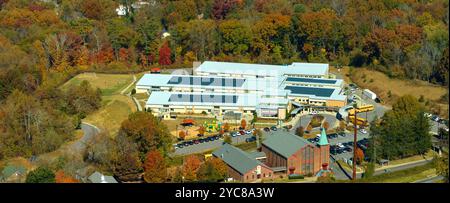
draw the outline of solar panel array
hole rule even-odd
[[[236,103],[238,99],[238,96],[234,95],[203,95],[183,94],[172,94],[169,99],[169,102],[183,102],[190,103],[194,102],[207,103]]]
[[[201,77],[180,76],[173,76],[168,82],[168,84],[190,85],[213,86],[232,87],[241,87],[245,81],[245,79],[241,79],[221,78]]]
[[[301,82],[316,83],[333,84],[337,83],[336,82],[336,80],[329,80],[319,79],[303,78],[292,77],[288,77],[286,80],[286,81],[291,82]]]
[[[334,89],[324,88],[305,87],[299,86],[286,86],[285,88],[286,90],[290,90],[292,94],[298,94],[313,95],[321,97],[330,97],[334,91]]]

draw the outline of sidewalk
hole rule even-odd
[[[375,169],[375,172],[380,171],[387,169],[394,168],[407,165],[423,162],[428,161],[430,161],[428,160],[424,158],[425,159],[413,161],[399,164],[384,166],[383,166],[379,168]],[[431,160],[433,159],[429,159]]]

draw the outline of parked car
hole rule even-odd
[[[256,136],[251,136],[253,137],[248,138],[247,137],[245,141],[248,142],[252,142],[256,141]]]
[[[353,150],[353,148],[349,146],[348,145],[345,149],[345,151],[350,152],[354,151]]]
[[[362,133],[365,134],[367,134],[367,130],[366,130],[362,128],[363,129],[358,130]]]
[[[276,126],[272,126],[271,128],[270,126],[270,130],[275,131],[277,131],[277,127]]]
[[[440,120],[439,116],[435,115],[434,114],[431,118],[431,120],[434,120],[432,121],[438,122]]]
[[[189,145],[193,145],[195,143],[192,141],[188,141],[188,143]]]
[[[246,134],[245,131],[241,130],[240,132],[239,130],[240,135],[245,135]]]
[[[201,134],[197,134],[198,137],[203,137],[205,135]]]
[[[270,128],[266,127],[263,129],[265,132],[270,132]]]
[[[184,147],[185,146],[189,146],[189,143],[187,142],[183,142]]]
[[[179,148],[183,148],[183,144],[177,144],[178,149]]]
[[[219,135],[212,137],[216,140],[219,140],[220,138],[220,136]]]
[[[346,137],[346,134],[343,132],[339,132],[341,133],[337,133],[342,137]]]
[[[210,141],[214,141],[215,140],[214,136],[213,136],[206,138]]]
[[[309,142],[315,143],[315,138],[311,138],[306,140],[310,141]]]
[[[340,148],[345,148],[345,146],[341,143],[337,143],[337,146]]]
[[[199,142],[202,143],[204,142],[204,139],[199,139]]]
[[[245,130],[245,134],[247,134],[247,135],[252,133],[252,131],[250,130]]]
[[[198,140],[194,140],[194,142],[193,140],[194,144],[199,144],[201,142]]]
[[[309,114],[314,115],[315,115],[319,113],[317,111],[313,111]]]

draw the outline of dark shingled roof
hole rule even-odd
[[[307,140],[298,136],[285,131],[277,131],[272,134],[273,135],[267,136],[267,137],[263,144],[264,145],[269,148],[273,150],[284,157],[287,158],[289,157],[301,148],[307,145],[311,145]]]
[[[221,158],[224,162],[237,171],[241,174],[244,174],[255,168],[259,165],[264,165],[263,163],[250,156],[249,154],[245,152],[240,149],[233,146],[225,143],[220,148],[213,152],[213,155],[216,157]]]

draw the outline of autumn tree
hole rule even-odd
[[[168,42],[165,42],[162,46],[159,51],[159,64],[162,65],[170,65],[172,63],[171,58],[171,50],[168,44]]]
[[[364,159],[364,153],[358,146],[356,149],[356,164],[359,164],[357,165],[361,164]]]
[[[137,144],[133,143],[134,142],[130,138],[123,134],[119,134],[115,139],[115,147],[111,148],[112,154],[112,161],[111,159],[112,170],[115,176],[122,181],[136,181],[142,179],[141,175],[143,170],[142,163],[139,155],[140,155]]]
[[[214,0],[212,11],[212,14],[214,18],[219,20],[224,19],[228,13],[233,7],[236,4],[237,0]]]
[[[183,140],[185,139],[186,135],[185,131],[181,130],[179,133],[179,138]]]
[[[227,123],[225,123],[223,128],[225,132],[229,132],[230,128],[230,125]]]
[[[304,133],[304,127],[303,126],[299,126],[296,130],[296,135],[297,135],[301,137],[303,137]]]
[[[232,144],[232,140],[231,136],[227,135],[223,137],[225,138],[224,139],[223,143]]]
[[[187,182],[192,182],[197,180],[197,171],[200,167],[201,163],[200,159],[195,155],[190,155],[184,159],[183,166],[183,172],[184,180]]]
[[[151,150],[147,155],[146,159],[144,163],[144,172],[145,170],[144,176],[144,180],[149,183],[160,183],[165,182],[165,181],[167,177],[167,167],[164,159],[160,152],[156,150]]]
[[[147,153],[149,151],[157,149],[161,151],[164,157],[168,155],[172,148],[171,146],[173,141],[172,137],[169,133],[167,127],[156,118],[149,112],[136,112],[129,115],[128,119],[122,122],[119,134],[122,134],[137,144],[137,148],[140,153],[141,160],[145,160],[145,156]]]
[[[247,124],[246,120],[244,119],[242,119],[240,124],[243,129],[245,129]]]
[[[55,182],[58,183],[78,183],[80,182],[76,179],[72,177],[65,174],[63,170],[60,170],[55,173]]]
[[[198,181],[203,182],[217,182],[224,179],[227,175],[227,174],[228,167],[227,166],[221,159],[214,157],[201,164],[197,172],[197,177]]]

